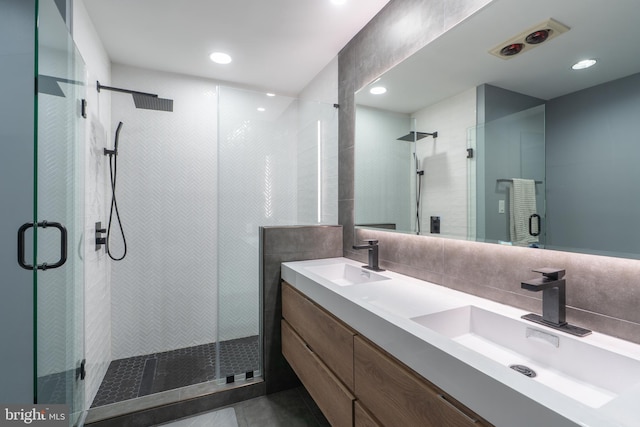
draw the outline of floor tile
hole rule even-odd
[[[293,389],[256,398],[234,405],[236,412],[239,427],[326,427],[330,425],[312,400],[307,401],[307,394],[303,387]]]
[[[163,427],[213,427],[211,426],[220,427],[238,427],[238,424],[235,412],[233,408],[226,408],[187,418],[160,425]]]

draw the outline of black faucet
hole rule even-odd
[[[543,312],[542,316],[531,313],[521,317],[528,320],[573,334],[579,336],[584,336],[590,334],[590,330],[571,325],[566,322],[566,282],[564,278],[565,273],[565,269],[545,268],[540,268],[531,271],[543,274],[542,276],[528,281],[521,282],[521,288],[531,291],[537,292],[542,291]]]
[[[521,288],[536,292],[543,291],[542,302],[543,300],[543,310],[542,319],[554,326],[562,326],[566,324],[566,282],[563,278],[565,274],[565,270],[549,268],[542,268],[531,271],[543,274],[542,277],[533,279],[525,282],[521,282]]]
[[[365,245],[354,245],[353,248],[358,250],[363,249],[368,249],[368,265],[362,267],[368,269],[375,271],[385,271],[379,267],[378,262],[378,240],[372,239],[364,239],[368,243]]]

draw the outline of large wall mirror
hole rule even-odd
[[[640,40],[640,9],[636,0],[605,2],[598,0],[495,0],[356,93],[355,188],[355,226],[533,247],[640,259],[640,49],[635,47],[635,40]],[[572,69],[573,65],[588,58],[598,61],[590,68]]]

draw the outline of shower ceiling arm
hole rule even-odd
[[[125,89],[102,85],[97,80],[97,91],[100,92],[102,88],[103,89],[118,92],[130,94],[132,95],[137,94],[137,95],[153,97],[157,98],[159,96],[156,94],[149,93],[137,91]]]

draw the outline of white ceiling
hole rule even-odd
[[[329,63],[348,42],[390,0],[346,0],[345,4],[337,5],[328,0],[83,0],[86,8],[112,62],[151,69],[192,75],[230,82],[258,90],[266,90],[284,95],[295,96]],[[215,51],[225,51],[233,57],[233,63],[224,66],[212,63],[208,55]]]
[[[378,84],[386,86],[390,90],[382,96],[370,95],[366,89],[357,94],[357,103],[398,112],[410,113],[479,85],[486,83],[546,100],[639,72],[640,68],[640,52],[635,41],[640,40],[640,2],[636,0],[496,0],[382,76]],[[568,26],[570,30],[532,49],[505,60],[488,54],[491,49],[549,18],[553,18]],[[573,71],[570,66],[584,58],[596,58],[599,62],[590,69]]]

